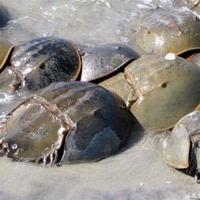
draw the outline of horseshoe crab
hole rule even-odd
[[[27,99],[13,110],[6,119],[0,130],[0,155],[9,157],[21,161],[29,161],[46,164],[56,164],[99,160],[117,152],[120,147],[125,143],[131,130],[132,124],[132,116],[127,109],[122,99],[103,88],[94,84],[85,82],[73,82],[67,82],[55,83],[40,91],[35,95]]]
[[[14,45],[5,39],[1,38],[0,41],[0,72],[8,60],[9,57],[13,48],[14,48]]]
[[[199,111],[195,111],[188,114],[181,119],[180,120],[175,126],[171,133],[169,133],[163,143],[163,157],[166,163],[175,168],[180,169],[185,169],[187,173],[191,174],[189,175],[194,175],[198,183],[200,183],[200,113]]]
[[[62,81],[75,80],[78,76],[80,72],[81,68],[81,63],[80,56],[75,46],[69,41],[63,39],[51,37],[46,37],[42,38],[38,38],[30,41],[18,46],[14,47],[10,60],[8,60],[9,64],[1,71],[0,76],[0,88],[2,89],[6,88],[6,92],[12,93],[17,90],[21,88],[27,88],[28,90],[35,91],[39,89],[43,88],[54,82]]]
[[[114,43],[110,43],[112,44],[98,45],[100,46],[90,47],[82,47],[80,51],[81,53],[82,62],[82,66],[81,81],[99,81],[96,79],[101,79],[106,76],[118,70],[123,67],[127,63],[140,57],[140,55],[135,51],[131,48],[125,45]]]
[[[12,51],[12,50],[14,47],[11,43],[4,39],[0,39],[0,73],[3,69],[6,64],[7,64],[7,60],[8,60]],[[7,87],[10,81],[11,82],[14,80],[10,79],[13,77],[8,77],[7,75],[7,78],[2,76],[2,79],[0,81],[0,113],[4,112],[6,109],[4,110],[5,107],[1,105],[3,101],[3,104],[9,102],[10,104],[11,100],[11,96],[10,96],[6,93],[10,90],[6,90],[10,88]],[[1,87],[4,87],[4,89],[2,92]],[[0,78],[1,77],[1,73],[0,74]],[[6,87],[2,86],[5,85]]]
[[[126,104],[131,110],[133,114],[145,129],[156,132],[172,128],[181,117],[194,110],[199,106],[200,98],[200,69],[195,65],[185,59],[178,57],[174,54],[167,54],[166,56],[152,55],[146,55],[132,62],[125,67],[124,74],[120,74],[116,77],[114,76],[107,80],[100,83],[100,85],[116,93],[123,98]]]
[[[72,42],[63,39],[51,37],[44,37],[35,39],[15,47],[10,57],[10,60],[2,53],[2,58],[8,62],[10,61],[10,65],[9,64],[1,71],[0,78],[0,88],[6,88],[6,91],[11,92],[18,90],[20,88],[24,88],[33,91],[46,87],[53,82],[73,80],[92,81],[106,76],[122,67],[126,63],[139,57],[139,55],[134,50],[127,46],[119,44],[111,44],[101,45],[94,47],[86,47],[72,44]],[[82,74],[81,71],[81,66],[82,68]],[[1,48],[6,50],[6,48]]]
[[[180,12],[177,14],[178,11],[175,13],[158,8],[148,13],[139,19],[138,24],[136,31],[135,37],[136,43],[146,54],[151,54],[151,53],[155,54],[164,55],[171,52],[178,55],[195,49],[200,49],[200,20],[194,15],[190,13],[186,12]],[[129,36],[132,37],[134,36]]]

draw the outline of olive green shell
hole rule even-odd
[[[0,130],[0,155],[4,154],[16,160],[41,162],[45,164],[92,161],[99,160],[117,152],[121,146],[125,143],[130,133],[133,123],[131,114],[126,108],[125,104],[118,96],[111,93],[105,89],[92,83],[71,81],[66,83],[55,83],[40,91],[32,97],[26,99],[21,105],[16,107],[9,115],[5,124]]]
[[[148,54],[151,53],[162,55],[172,52],[176,54],[180,54],[187,51],[194,49],[200,49],[200,20],[196,16],[191,14],[187,12],[183,13],[183,12],[179,13],[178,11],[174,13],[170,11],[163,10],[159,8],[154,11],[148,12],[142,17],[138,21],[138,25],[136,29],[135,40],[136,38],[136,44]]]
[[[82,62],[82,66],[81,81],[91,81],[102,78],[121,68],[122,67],[128,62],[132,60],[136,59],[140,57],[138,53],[131,48],[125,45],[114,43],[110,44],[100,45],[99,46],[93,47],[89,47],[81,48]]]
[[[105,88],[115,93],[121,97],[124,101],[126,105],[128,108],[136,101],[137,97],[136,93],[135,92],[131,86],[127,81],[124,75],[124,73],[119,73],[115,75],[115,76],[105,80],[101,82],[98,84]]]
[[[200,100],[200,70],[197,66],[186,60],[182,58],[176,57],[174,53],[173,55],[168,54],[165,58],[164,56],[150,55],[144,56],[129,64],[125,69],[125,75],[128,81],[131,86],[135,91],[138,97],[136,102],[131,105],[131,110],[138,120],[146,129],[154,131],[158,131],[168,129],[174,126],[175,123],[182,117],[188,113],[193,111],[198,107]]]
[[[166,163],[175,168],[180,169],[185,169],[191,167],[191,165],[196,165],[195,167],[200,170],[200,153],[199,155],[200,149],[199,143],[200,139],[200,113],[199,111],[195,111],[190,113],[185,116],[177,123],[172,131],[163,143],[163,157]]]
[[[21,80],[21,87],[25,87],[33,91],[43,88],[49,85],[50,83],[62,81],[75,80],[78,76],[81,70],[81,61],[80,56],[76,48],[71,41],[54,37],[45,37],[41,38],[38,38],[24,43],[14,48],[11,59],[11,69]]]
[[[15,46],[8,41],[2,38],[0,40],[0,71],[1,71],[8,59],[9,55],[10,55],[12,50],[14,47]]]

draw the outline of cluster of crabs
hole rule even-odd
[[[158,8],[155,12],[148,13],[140,18],[138,27],[135,36],[135,41],[140,49],[139,54],[131,47],[118,43],[93,45],[80,43],[55,37],[49,37],[37,38],[18,45],[14,45],[4,39],[0,39],[0,156],[5,156],[20,161],[29,161],[48,165],[101,160],[117,152],[127,141],[132,131],[136,119],[146,131],[156,134],[166,130],[167,137],[162,144],[163,159],[171,166],[178,169],[183,169],[188,173],[194,176],[198,181],[200,177],[200,56],[200,20],[192,14],[182,14],[181,21],[170,13]]]

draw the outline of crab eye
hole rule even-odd
[[[12,150],[16,150],[18,147],[18,145],[16,144],[12,144],[11,146]]]
[[[167,83],[165,82],[166,83],[162,83],[161,86],[162,88],[166,88],[167,87]]]

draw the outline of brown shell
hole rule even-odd
[[[188,12],[174,13],[159,8],[154,11],[149,12],[139,19],[138,25],[136,29],[136,44],[148,54],[151,53],[157,54],[164,55],[170,52],[172,52],[176,54],[180,54],[189,50],[195,49],[196,48],[200,48],[200,20],[194,15]]]
[[[24,43],[14,48],[11,59],[11,70],[19,77],[20,81],[21,87],[25,87],[29,89],[34,91],[43,88],[47,86],[53,82],[76,80],[81,70],[81,59],[78,51],[72,42],[64,39],[53,37],[45,37],[41,38],[38,38]]]
[[[14,47],[14,45],[8,41],[2,38],[0,40],[0,71],[1,71],[5,64],[8,60],[9,55],[10,57],[11,52]]]
[[[103,88],[94,84],[86,82],[76,82],[73,81],[65,83],[55,83],[40,91],[35,95],[27,99],[13,110],[8,117],[5,124],[0,130],[0,155],[4,154],[17,160],[26,161],[34,161],[45,164],[91,161],[99,160],[117,152],[122,145],[126,142],[131,131],[133,123],[131,113],[127,110],[123,101],[117,96]]]

